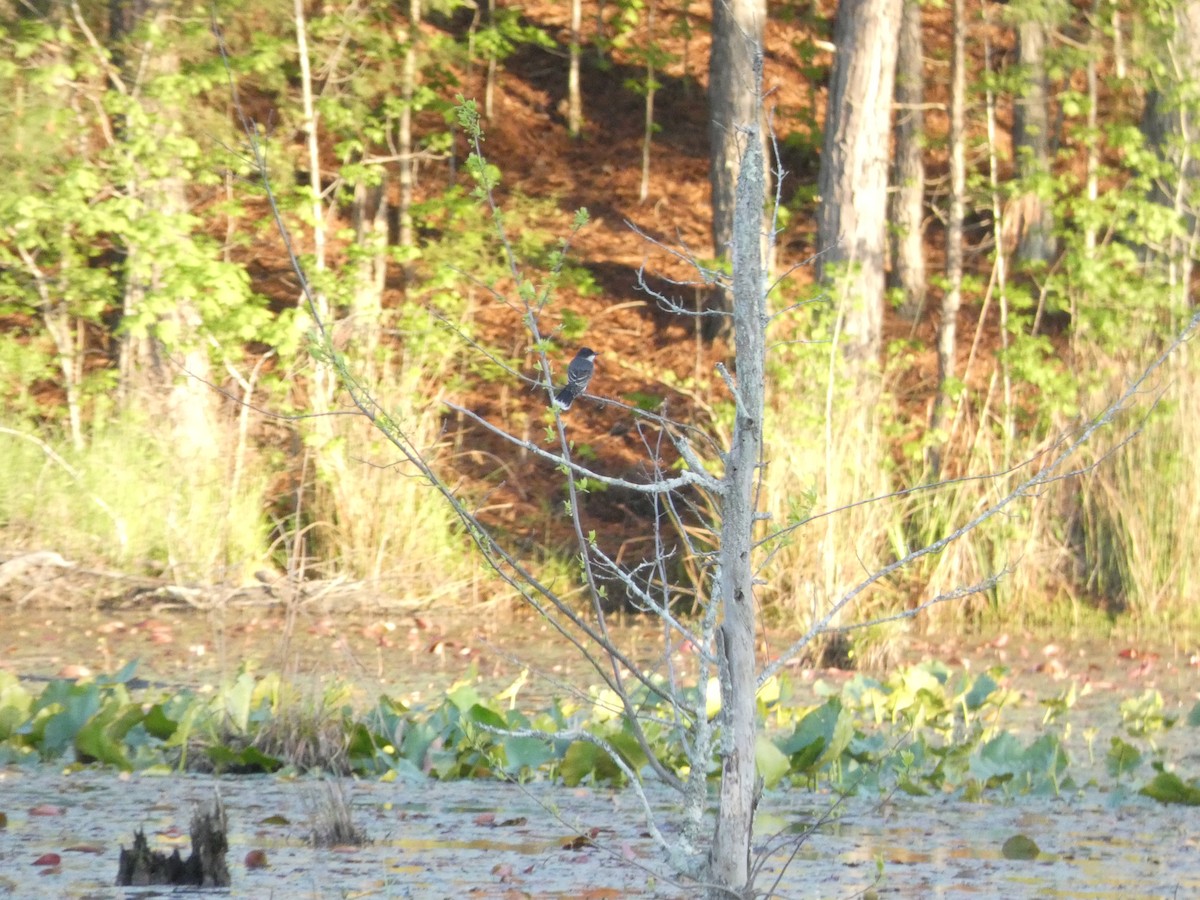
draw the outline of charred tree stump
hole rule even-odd
[[[192,852],[187,861],[183,860],[178,849],[169,855],[161,851],[151,850],[142,829],[136,831],[132,849],[127,850],[122,845],[116,886],[170,885],[175,886],[223,887],[230,886],[230,877],[225,858],[228,847],[226,814],[219,794],[211,806],[198,809],[193,816],[190,828]]]

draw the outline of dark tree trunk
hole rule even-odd
[[[924,95],[923,52],[921,32],[921,5],[919,0],[904,0],[899,41],[895,93],[897,109],[894,134],[895,148],[892,175],[893,189],[890,218],[892,262],[889,285],[902,293],[901,314],[912,321],[920,317],[924,305],[926,278],[922,233],[925,208],[925,174],[922,143],[924,132]]]
[[[949,387],[956,376],[957,326],[961,304],[964,261],[964,228],[966,173],[965,150],[965,107],[966,97],[964,0],[952,0],[952,35],[950,126],[949,138],[951,187],[950,207],[947,218],[946,287],[943,296],[938,331],[938,377],[930,423],[931,438],[929,460],[934,479],[942,472],[942,454],[947,438],[945,434],[949,409],[954,399]]]
[[[1200,122],[1200,104],[1195,89],[1200,78],[1200,0],[1179,0],[1172,13],[1167,13],[1164,56],[1174,62],[1148,95],[1142,126],[1149,143],[1155,147],[1161,158],[1170,163],[1168,174],[1158,180],[1152,195],[1155,200],[1177,213],[1182,227],[1182,235],[1162,247],[1147,248],[1148,252],[1162,260],[1167,269],[1168,280],[1176,287],[1176,306],[1183,315],[1189,312],[1191,272],[1200,237],[1197,233],[1197,211],[1200,207],[1200,140],[1196,137]]]

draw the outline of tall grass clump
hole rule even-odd
[[[479,574],[464,547],[467,539],[448,506],[441,502],[426,480],[403,459],[373,425],[361,416],[336,416],[330,424],[326,444],[314,448],[316,480],[307,519],[313,527],[312,555],[325,562],[325,574],[341,574],[382,583],[389,594],[425,601],[454,596],[470,589]],[[401,311],[395,327],[404,335],[403,346],[380,348],[373,363],[374,383],[369,386],[374,400],[422,450],[435,469],[448,460],[451,438],[446,432],[438,397],[460,385],[459,360],[452,343],[417,309]]]
[[[770,555],[759,577],[765,582],[760,598],[781,624],[804,627],[827,614],[845,592],[886,559],[889,532],[899,526],[895,504],[855,504],[861,498],[883,496],[890,488],[877,408],[856,402],[837,347],[814,336],[820,327],[819,315],[810,323],[797,323],[797,333],[805,333],[804,340],[776,343],[770,356],[768,405],[764,426],[765,462],[761,501],[773,527],[791,526],[784,536],[773,539]],[[890,602],[882,591],[863,595],[851,614],[861,620]]]
[[[1124,445],[1101,467],[1088,475],[1079,488],[1079,500],[1084,570],[1088,589],[1147,624],[1196,624],[1191,602],[1200,584],[1200,497],[1194,488],[1200,478],[1200,383],[1195,360],[1185,357],[1172,367],[1160,398],[1152,408],[1132,411],[1126,424],[1129,429],[1142,427],[1138,438]]]
[[[762,576],[766,581],[762,596],[787,624],[808,625],[871,573],[949,535],[1008,495],[1017,484],[1034,474],[1071,421],[1063,406],[1043,403],[1047,393],[1031,380],[1020,380],[1004,391],[1001,363],[993,359],[977,368],[972,382],[955,393],[945,435],[929,434],[927,404],[904,403],[904,383],[913,360],[901,344],[890,348],[878,401],[871,406],[855,393],[830,342],[822,342],[819,313],[805,326],[797,325],[803,340],[773,346],[773,403],[766,420],[767,459],[763,501],[774,522],[796,525],[778,544]],[[942,625],[979,625],[990,620],[1046,622],[1046,598],[1075,594],[1076,556],[1068,523],[1072,516],[1069,491],[1051,487],[1055,495],[1035,503],[1016,503],[940,551],[921,557],[857,596],[850,612],[855,622],[896,614],[961,585],[978,584],[1002,571],[1008,573],[986,592],[927,610],[928,621]],[[927,463],[927,448],[932,440],[941,440],[943,469],[935,475]],[[1041,345],[1023,351],[1045,368],[1058,364]]]
[[[230,490],[232,462],[223,457],[212,461],[180,460],[165,430],[137,415],[123,415],[93,428],[82,449],[53,429],[41,429],[29,420],[6,418],[0,422],[0,444],[6,463],[0,470],[0,521],[9,549],[51,549],[72,560],[116,570],[160,575],[176,581],[237,581],[267,558],[267,529],[262,511],[268,486],[268,475],[257,461],[249,461],[242,469],[236,493]]]

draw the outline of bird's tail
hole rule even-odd
[[[577,394],[570,385],[566,385],[557,392],[554,396],[554,403],[563,410],[569,410]]]

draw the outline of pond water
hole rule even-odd
[[[231,896],[255,898],[439,897],[694,897],[699,887],[671,880],[650,840],[633,793],[491,782],[344,783],[353,818],[372,841],[367,846],[314,849],[308,842],[313,813],[324,795],[321,784],[304,779],[122,776],[109,771],[66,774],[45,766],[0,774],[0,809],[9,821],[0,838],[0,893],[15,897],[93,898],[154,895],[155,890],[113,888],[120,847],[131,843],[134,828],[144,827],[153,847],[188,851],[187,830],[192,808],[220,791],[230,821]],[[758,887],[779,897],[842,898],[873,889],[880,897],[927,898],[1176,898],[1200,896],[1200,817],[1193,808],[1165,807],[1137,797],[1024,798],[1012,803],[969,804],[942,798],[894,798],[887,803],[852,797],[841,805],[836,819],[795,842],[835,802],[829,796],[793,790],[770,792],[763,798],[755,850],[765,860]],[[1001,847],[1016,833],[1034,839],[1042,853],[1034,860],[1006,860]],[[245,864],[252,850],[266,854],[264,867]],[[652,789],[655,806],[665,813],[670,798]]]
[[[694,897],[698,886],[674,882],[647,834],[641,808],[632,792],[484,782],[342,782],[355,819],[373,841],[361,848],[314,849],[307,839],[325,790],[315,780],[253,777],[154,776],[95,771],[66,774],[54,766],[0,770],[0,894],[17,897],[147,896],[148,889],[114,889],[119,850],[141,826],[157,849],[186,848],[191,809],[220,791],[229,814],[232,897]],[[1061,798],[1025,797],[974,804],[941,797],[836,798],[799,789],[768,791],[760,808],[755,850],[765,865],[757,887],[781,897],[849,897],[871,889],[882,897],[1200,897],[1200,815],[1195,808],[1163,806],[1105,779],[1101,770],[1109,735],[1120,733],[1117,703],[1151,687],[1164,693],[1167,715],[1185,715],[1200,696],[1200,670],[1187,647],[1129,648],[1118,640],[1053,645],[1024,639],[963,643],[935,637],[911,640],[904,654],[911,661],[932,655],[977,670],[997,662],[1011,667],[1006,684],[1027,699],[1008,719],[1010,731],[1036,733],[1043,711],[1037,700],[1060,694],[1071,681],[1083,688],[1064,737],[1076,783],[1095,785]],[[8,614],[0,646],[0,666],[36,678],[116,671],[127,659],[140,658],[139,676],[153,682],[207,690],[248,663],[265,670],[285,668],[317,685],[333,676],[352,681],[367,702],[383,692],[404,700],[430,699],[471,671],[484,691],[508,686],[527,664],[535,673],[517,704],[532,710],[554,693],[596,681],[543,623],[488,609],[465,621],[417,614],[342,616],[307,612],[290,619],[275,610],[231,610],[218,616],[168,610],[132,613],[44,610]],[[1184,778],[1200,775],[1198,730],[1178,726],[1160,740]],[[652,663],[662,657],[658,631],[633,624],[621,633],[638,659]],[[1030,861],[1005,858],[1004,842],[1018,834],[1032,839],[1042,852]],[[800,695],[818,678],[835,683],[849,673],[795,670]],[[668,819],[672,797],[651,788],[654,806]],[[247,853],[262,850],[265,867],[247,866]],[[1090,740],[1100,760],[1088,761]],[[837,814],[813,829],[834,806]]]

